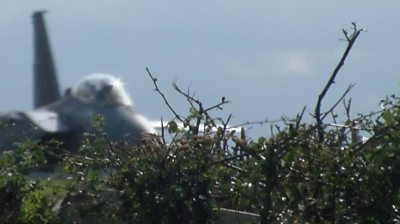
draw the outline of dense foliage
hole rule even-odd
[[[302,114],[292,120],[285,120],[283,125],[275,126],[273,135],[250,142],[243,133],[236,133],[221,125],[217,130],[208,114],[193,110],[185,121],[189,129],[179,128],[173,120],[167,127],[173,137],[167,144],[160,136],[146,135],[142,147],[133,147],[109,141],[101,129],[101,118],[98,125],[98,133],[86,135],[79,152],[75,154],[62,154],[63,161],[56,170],[64,175],[49,180],[31,177],[27,174],[44,164],[46,160],[43,146],[31,142],[19,145],[13,152],[3,153],[0,160],[1,217],[8,223],[47,223],[96,220],[100,223],[205,223],[217,219],[221,207],[243,210],[259,214],[261,223],[277,222],[282,223],[399,223],[400,189],[400,128],[400,100],[393,96],[381,102],[385,109],[371,115],[361,115],[354,119],[347,118],[343,125],[324,124],[324,139],[320,142],[316,125],[301,122]],[[206,123],[204,130],[199,130],[200,126],[196,126],[198,119]]]

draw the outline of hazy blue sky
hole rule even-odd
[[[390,94],[399,92],[400,70],[400,33],[398,27],[400,20],[400,1],[396,0],[349,0],[322,1],[312,0],[270,1],[266,0],[252,1],[195,0],[191,1],[175,0],[146,0],[141,1],[129,0],[76,0],[62,1],[40,0],[0,0],[0,72],[3,80],[0,84],[0,110],[4,111],[28,109],[32,108],[32,26],[31,15],[34,10],[48,9],[46,19],[57,67],[60,83],[63,89],[73,86],[78,79],[88,74],[102,72],[114,74],[124,81],[138,111],[153,119],[169,119],[172,115],[155,92],[144,68],[149,67],[174,107],[183,114],[187,112],[188,106],[185,100],[172,89],[171,82],[175,81],[184,89],[190,88],[205,103],[209,105],[218,102],[223,96],[232,101],[220,115],[225,117],[232,112],[234,116],[233,124],[249,121],[261,120],[267,117],[272,120],[284,115],[292,117],[307,104],[309,113],[313,109],[318,95],[343,52],[345,45],[341,29],[349,27],[353,21],[368,31],[361,35],[323,106],[327,108],[339,97],[349,84],[358,83],[350,94],[353,99],[353,113],[370,111],[379,109],[379,100]],[[257,135],[267,133],[270,127],[252,129]]]

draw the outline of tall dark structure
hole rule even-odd
[[[33,104],[34,108],[43,107],[41,106],[47,105],[60,99],[60,92],[58,83],[54,64],[51,52],[50,44],[48,38],[44,18],[43,20],[43,15],[46,11],[38,11],[33,13],[34,33],[34,83],[33,81],[34,100]]]
[[[12,150],[21,142],[32,141],[45,146],[48,142],[51,149],[51,140],[56,140],[62,144],[54,150],[60,149],[74,152],[78,150],[85,133],[95,133],[96,129],[93,125],[93,120],[99,115],[105,120],[101,128],[110,140],[132,145],[140,145],[142,141],[142,134],[151,133],[156,133],[155,129],[145,117],[136,112],[128,95],[123,87],[123,83],[113,76],[105,74],[93,74],[83,78],[61,97],[50,46],[45,25],[44,11],[33,12],[34,38],[34,67],[33,72],[34,78],[34,105],[35,109],[27,111],[17,111],[6,113],[0,113],[0,154],[4,151]]]

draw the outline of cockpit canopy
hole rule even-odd
[[[119,105],[132,106],[132,102],[129,97],[124,88],[121,80],[113,76],[106,74],[92,74],[82,79],[72,88],[71,95],[81,100],[86,102],[93,103],[101,105]]]

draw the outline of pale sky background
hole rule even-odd
[[[225,110],[214,115],[226,117],[233,112],[232,125],[248,121],[255,121],[267,118],[271,120],[278,119],[282,116],[294,117],[304,106],[308,106],[307,114],[313,110],[318,96],[341,56],[345,46],[341,29],[350,27],[353,21],[368,31],[362,33],[323,105],[326,110],[343,92],[350,83],[357,83],[350,95],[353,99],[352,114],[365,113],[379,109],[379,100],[390,94],[398,94],[400,85],[400,32],[398,27],[400,20],[400,1],[396,0],[345,0],[326,1],[308,0],[275,1],[261,0],[246,1],[196,0],[189,1],[177,0],[94,0],[76,0],[62,1],[40,0],[0,0],[0,73],[3,80],[0,84],[0,108],[1,112],[32,109],[32,24],[31,15],[33,11],[47,9],[46,20],[57,68],[59,81],[63,89],[73,86],[80,78],[88,74],[100,72],[113,74],[124,81],[137,110],[151,119],[170,119],[172,115],[158,94],[153,91],[153,85],[145,70],[147,66],[159,80],[158,84],[176,110],[183,114],[187,113],[189,106],[183,98],[172,89],[171,82],[175,81],[184,89],[190,88],[207,106],[216,103],[224,96],[233,103],[225,106]],[[250,135],[259,136],[269,134],[269,125],[250,129]]]

